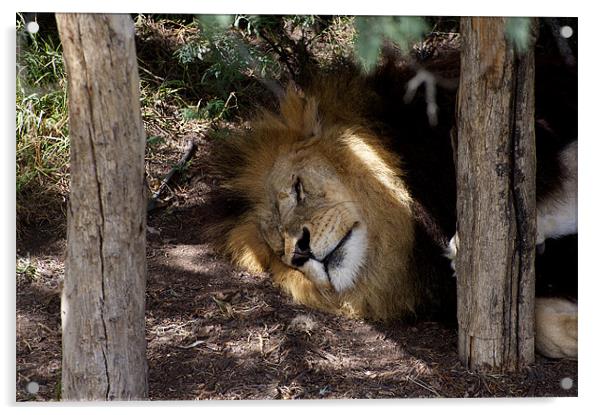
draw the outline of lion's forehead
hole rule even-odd
[[[274,161],[268,180],[280,177],[290,177],[291,173],[296,172],[308,174],[320,175],[326,177],[335,177],[337,173],[324,154],[325,151],[319,145],[305,147],[301,149],[290,148],[280,154]]]

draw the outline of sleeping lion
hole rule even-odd
[[[437,98],[439,109],[437,124],[432,126],[427,115],[425,100],[419,91],[412,100],[404,99],[407,83],[416,72],[398,60],[390,59],[369,76],[349,66],[331,73],[314,74],[311,82],[301,88],[289,87],[280,100],[278,111],[260,110],[247,132],[220,142],[222,174],[226,175],[224,189],[244,204],[244,211],[232,219],[225,233],[225,250],[236,265],[255,272],[270,271],[276,284],[297,302],[317,309],[358,318],[383,320],[440,313],[455,317],[455,281],[452,267],[455,254],[455,169],[450,134],[454,120],[455,90],[439,88]],[[544,107],[537,115],[538,175],[538,241],[540,251],[546,239],[576,233],[576,112],[573,126],[572,113],[567,109],[561,125]],[[537,298],[536,303],[536,346],[539,352],[550,357],[577,357],[577,305],[563,298]],[[539,88],[537,99],[550,92]]]

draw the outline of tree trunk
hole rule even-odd
[[[462,18],[461,31],[463,46],[461,57],[461,76],[458,94],[457,201],[459,247],[457,260],[458,292],[459,354],[466,367],[476,370],[512,371],[534,362],[534,255],[536,228],[535,199],[534,72],[533,48],[520,54],[506,36],[507,18]]]
[[[62,364],[62,400],[126,400],[148,398],[144,313],[145,307],[146,265],[145,249],[146,215],[145,196],[143,191],[145,135],[140,112],[138,71],[135,51],[133,22],[128,15],[56,14],[68,78],[70,141],[70,169],[71,183],[69,204],[65,277],[61,308],[63,357]]]

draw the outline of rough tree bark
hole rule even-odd
[[[459,247],[457,260],[458,292],[459,354],[467,368],[477,370],[512,371],[534,362],[534,307],[535,191],[534,76],[533,47],[520,54],[506,36],[506,18],[461,18],[461,32],[463,43],[457,113],[457,183],[458,195],[457,204]]]
[[[62,400],[120,400],[143,399],[148,396],[145,329],[144,324],[146,269],[146,202],[143,190],[145,135],[141,118],[139,99],[139,80],[134,41],[134,25],[129,15],[57,14],[57,21],[67,70],[71,160],[70,169],[71,182],[68,221],[65,279],[61,305],[63,353],[62,368]]]

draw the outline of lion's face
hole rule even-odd
[[[363,119],[336,115],[329,108],[336,109],[337,102],[329,103],[328,97],[304,98],[293,91],[289,91],[280,104],[280,113],[262,112],[248,133],[230,140],[224,170],[231,170],[231,177],[227,183],[228,189],[244,199],[248,208],[233,224],[226,237],[225,249],[235,264],[250,270],[271,272],[275,282],[299,302],[327,310],[383,319],[413,310],[416,295],[414,277],[410,269],[414,231],[410,196],[403,181],[399,158],[389,151],[375,132],[363,125]]]
[[[304,142],[291,148],[289,152],[278,157],[267,177],[265,209],[261,209],[259,224],[261,235],[274,253],[284,264],[299,270],[318,285],[331,285],[339,293],[352,286],[364,263],[367,245],[366,223],[361,211],[360,202],[354,197],[329,161],[314,148],[316,144]],[[319,141],[318,137],[311,141]]]

